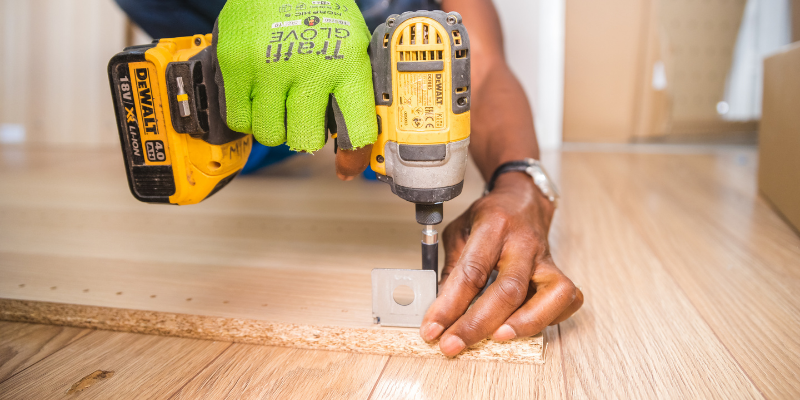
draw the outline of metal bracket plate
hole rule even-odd
[[[397,269],[372,269],[372,284],[373,321],[383,326],[410,327],[420,327],[425,313],[437,296],[437,275],[435,271],[429,270]],[[397,303],[393,297],[394,290],[401,285],[409,286],[415,294],[413,302],[405,306]]]

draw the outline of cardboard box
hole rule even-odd
[[[758,179],[760,192],[764,195],[796,230],[800,231],[800,111],[800,47],[800,42],[796,42],[783,51],[766,59],[764,63],[764,85],[762,117],[759,136],[760,146]]]
[[[656,138],[696,136],[706,134],[735,134],[739,131],[755,132],[757,124],[723,121],[717,111],[717,103],[724,98],[726,77],[729,71],[746,1],[597,0],[567,0],[566,5],[563,134],[564,142],[626,142]],[[658,62],[665,67],[666,86],[660,90],[654,85],[654,71]]]

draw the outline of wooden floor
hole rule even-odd
[[[619,398],[800,398],[800,239],[757,194],[755,178],[756,154],[752,148],[640,147],[576,147],[544,155],[545,163],[561,184],[562,200],[550,237],[555,261],[586,294],[585,307],[571,319],[546,331],[547,346],[544,365],[413,358],[298,349],[0,321],[0,398],[346,398],[446,399]],[[137,204],[127,192],[117,152],[4,147],[0,149],[0,298],[111,306],[145,310],[155,307],[148,300],[191,312],[200,306],[213,316],[252,316],[257,308],[267,319],[285,323],[310,323],[369,328],[369,284],[353,283],[347,296],[339,296],[336,286],[343,277],[357,282],[365,269],[390,266],[406,267],[418,265],[418,229],[411,216],[413,208],[392,196],[385,186],[367,182],[335,183],[329,155],[301,157],[258,175],[240,178],[205,204],[183,208]],[[446,206],[446,218],[452,219],[481,193],[473,170],[464,195]],[[214,287],[183,285],[189,273],[217,278]],[[235,274],[249,274],[253,283],[247,287],[228,287]],[[110,265],[127,267],[129,275],[108,277]],[[171,276],[170,280],[147,280],[150,274]],[[89,386],[76,394],[65,394],[73,387]],[[65,281],[59,269],[69,270],[73,277]],[[86,274],[72,274],[84,265]]]

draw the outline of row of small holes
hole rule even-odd
[[[90,289],[87,288],[82,290],[83,293],[89,293]],[[18,287],[21,288],[25,288],[27,284],[19,284]],[[49,290],[57,290],[58,288],[57,286],[53,286],[49,288],[51,289]],[[117,296],[125,294],[121,291],[120,291],[115,293]],[[154,294],[149,296],[151,297],[149,298],[155,298],[158,296]],[[228,300],[224,300],[222,304],[228,304],[229,302]],[[186,301],[191,301],[194,299],[192,298],[187,298]],[[268,304],[263,304],[260,306],[264,307],[268,306]]]
[[[58,286],[53,286],[49,288],[51,289],[49,290],[57,290]],[[22,288],[26,287],[26,284],[19,284],[18,287]],[[91,289],[84,289],[83,291],[84,293],[88,293]],[[224,299],[223,304],[229,304],[229,300],[225,300]],[[344,313],[348,312],[348,310],[342,308],[341,312],[345,312]],[[155,298],[158,296],[154,294],[149,297],[151,298]],[[187,298],[186,301],[188,302],[193,300],[193,298]],[[309,308],[305,307],[300,307],[301,310],[306,310]],[[121,295],[124,293],[122,292],[117,292],[116,295]],[[266,307],[269,305],[267,304],[262,304],[261,307]]]

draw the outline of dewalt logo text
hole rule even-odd
[[[150,78],[148,68],[135,68],[136,89],[138,96],[138,101],[140,108],[140,113],[142,120],[142,125],[144,132],[155,135],[159,134],[155,117]]]
[[[440,106],[443,105],[443,87],[442,74],[436,74],[435,92],[436,104]]]

